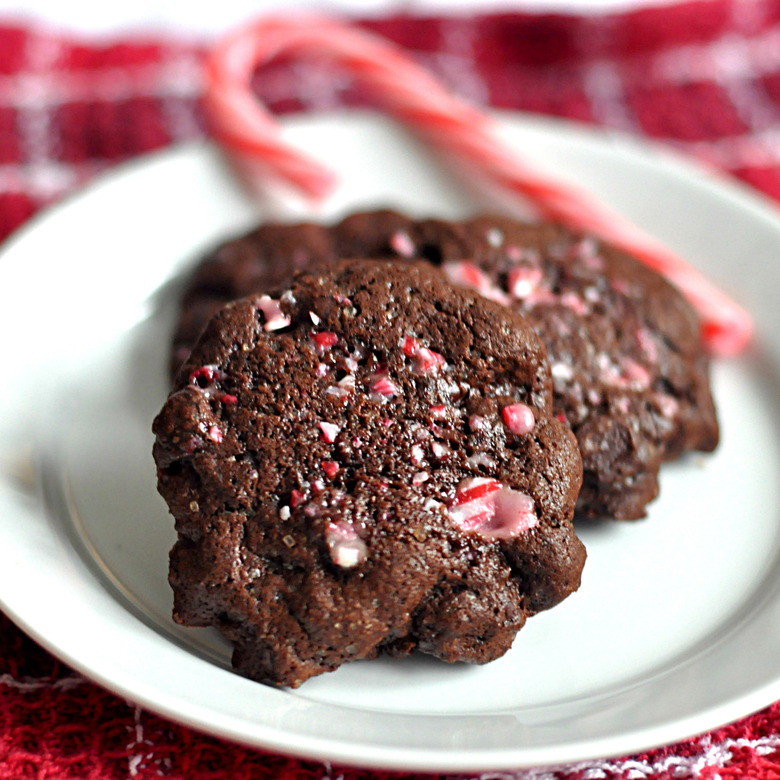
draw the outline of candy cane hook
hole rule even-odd
[[[278,124],[251,92],[250,83],[254,68],[280,54],[299,56],[326,56],[344,69],[372,93],[377,103],[443,151],[476,168],[491,182],[507,192],[524,197],[536,207],[542,217],[558,221],[574,229],[593,233],[621,248],[658,271],[680,288],[700,313],[704,342],[716,354],[733,354],[744,348],[752,335],[751,317],[689,264],[649,235],[587,194],[548,175],[521,159],[499,139],[494,119],[450,95],[436,80],[391,44],[370,34],[323,17],[306,16],[265,18],[233,33],[217,45],[207,65],[206,102],[216,139],[241,160],[254,162],[315,200],[325,197],[337,183],[334,172],[284,141]]]

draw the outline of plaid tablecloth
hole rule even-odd
[[[531,15],[516,13],[415,19],[404,15],[362,22],[405,47],[460,94],[479,103],[573,118],[660,140],[732,174],[780,201],[780,3],[758,0],[705,0],[602,16]],[[100,170],[150,150],[203,137],[207,132],[201,108],[203,50],[207,43],[149,36],[104,40],[78,40],[56,31],[0,21],[0,240],[42,207],[84,184]],[[250,778],[374,778],[414,776],[332,767],[230,745],[162,719],[112,695],[60,664],[0,615],[0,778],[173,778],[227,780]],[[494,775],[489,777],[555,780],[780,777],[780,702],[762,712],[698,738],[636,756]],[[277,112],[324,109],[362,101],[340,72],[314,72],[302,63],[279,63],[258,74],[257,87],[266,103]]]

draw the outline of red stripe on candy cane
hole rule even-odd
[[[590,195],[535,168],[500,141],[494,119],[449,94],[435,79],[391,44],[371,34],[324,18],[302,15],[291,17],[268,17],[232,33],[217,45],[208,61],[206,102],[216,139],[243,164],[256,165],[316,200],[326,197],[338,180],[331,170],[283,140],[280,126],[253,94],[249,84],[255,68],[281,54],[299,56],[325,56],[334,61],[372,93],[378,104],[449,155],[478,169],[481,174],[504,191],[521,196],[533,204],[541,216],[602,237],[666,276],[686,295],[701,316],[703,341],[715,354],[735,354],[747,345],[753,331],[749,314],[672,251]]]

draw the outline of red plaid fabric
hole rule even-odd
[[[454,90],[477,103],[573,118],[660,140],[731,174],[780,201],[780,3],[758,0],[705,0],[621,14],[591,17],[509,14],[414,19],[403,16],[365,21],[364,25],[406,47]],[[206,136],[207,131],[200,107],[203,47],[171,38],[124,38],[109,42],[81,41],[42,29],[0,25],[0,238],[4,238],[42,206],[83,185],[100,170],[154,149]],[[0,615],[0,778],[94,779],[167,777],[176,779],[325,778],[410,778],[416,775],[341,769],[234,746],[202,735],[144,711],[102,690],[57,662]],[[780,778],[780,702],[762,712],[698,738],[633,757],[490,775],[511,780],[670,780],[678,778]],[[316,110],[363,101],[341,73],[281,62],[259,72],[256,85],[264,101],[277,112]]]

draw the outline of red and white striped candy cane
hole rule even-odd
[[[255,68],[279,55],[328,57],[368,89],[379,104],[440,149],[475,168],[493,184],[532,203],[541,216],[596,235],[620,247],[664,275],[683,291],[701,315],[704,341],[715,354],[733,354],[744,348],[752,335],[752,321],[746,312],[682,259],[634,225],[576,187],[557,180],[530,165],[501,141],[492,118],[449,94],[434,78],[391,44],[371,34],[322,17],[303,16],[265,18],[231,34],[216,46],[208,62],[206,102],[217,140],[242,161],[257,164],[312,198],[321,199],[334,187],[337,179],[333,172],[283,140],[280,126],[253,95],[249,84]]]

